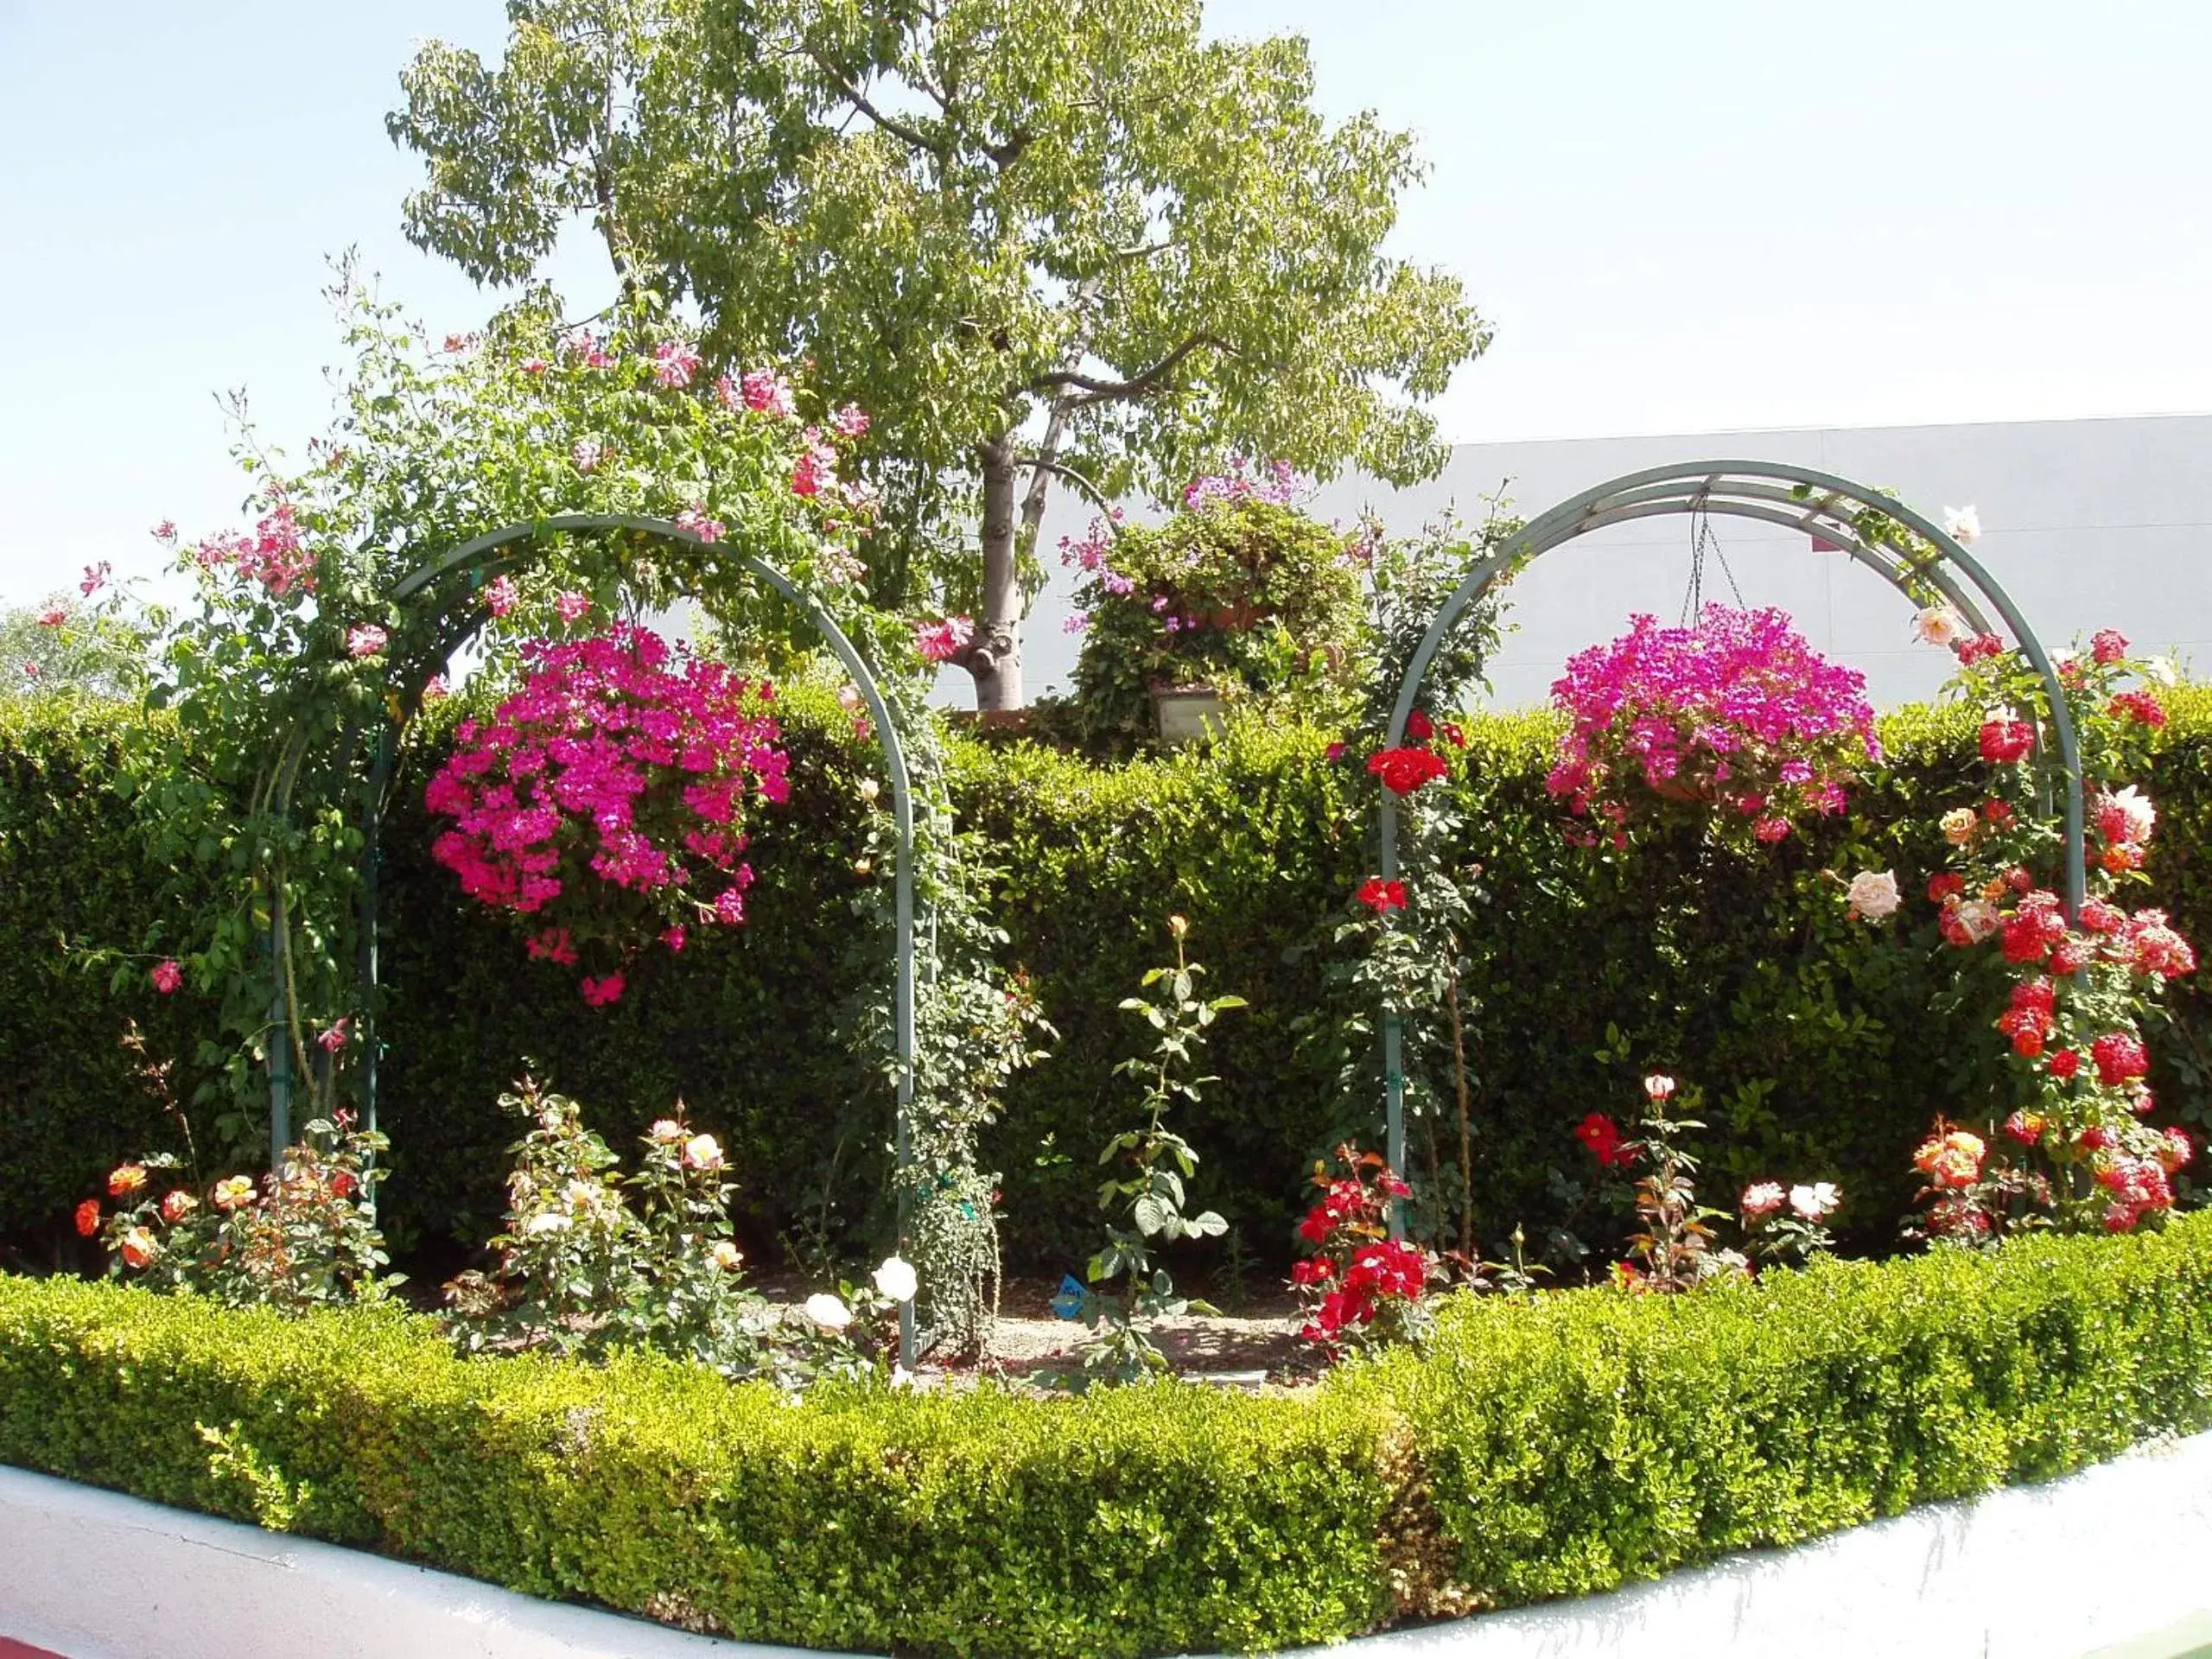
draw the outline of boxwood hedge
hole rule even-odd
[[[2006,1075],[1989,1027],[2001,986],[1960,976],[1918,903],[1886,931],[1847,924],[1826,869],[1894,868],[1910,889],[1939,856],[1931,810],[1973,791],[1971,728],[1935,710],[1904,709],[1884,722],[1892,763],[1857,791],[1852,814],[1754,861],[1718,857],[1688,842],[1597,860],[1563,843],[1541,789],[1548,725],[1538,715],[1472,721],[1465,854],[1487,886],[1469,1027],[1483,1241],[1491,1247],[1518,1221],[1604,1236],[1589,1162],[1567,1132],[1586,1111],[1632,1102],[1638,1075],[1656,1065],[1699,1090],[1713,1190],[1764,1173],[1840,1179],[1859,1239],[1887,1238],[1910,1192],[1905,1154],[1934,1112],[2001,1109]],[[1302,1171],[1341,1134],[1374,1135],[1364,1109],[1344,1114],[1329,1033],[1328,933],[1371,862],[1368,800],[1355,764],[1328,762],[1322,732],[1244,729],[1203,750],[1106,766],[1027,742],[954,745],[961,810],[997,849],[1007,962],[1030,973],[1061,1036],[1052,1058],[1019,1079],[985,1154],[1002,1171],[1010,1264],[1056,1274],[1096,1243],[1090,1157],[1131,1104],[1111,1068],[1134,1045],[1120,1001],[1160,952],[1171,910],[1192,916],[1194,955],[1252,1007],[1222,1027],[1209,1059],[1221,1078],[1183,1125],[1202,1155],[1200,1192],[1262,1261],[1286,1253]],[[564,972],[524,960],[511,934],[431,862],[416,786],[389,830],[385,1123],[395,1141],[386,1221],[403,1244],[486,1236],[499,1198],[500,1093],[529,1056],[618,1138],[635,1132],[678,1096],[732,1147],[756,1255],[786,1236],[880,1222],[887,1106],[878,1078],[836,1041],[838,1007],[880,966],[855,956],[859,833],[844,715],[825,695],[786,697],[795,798],[759,838],[752,919],[675,957],[651,953],[621,1005],[585,1018]],[[106,790],[124,713],[76,702],[10,702],[0,711],[0,1236],[67,1243],[67,1211],[121,1155],[176,1140],[117,1043],[129,1018],[192,1084],[192,1035],[207,1012],[135,987],[116,998],[79,949],[167,950],[160,884],[127,814]],[[2185,931],[2212,941],[2212,695],[2180,691],[2151,788],[2164,814],[2151,872]],[[2158,1096],[2184,1122],[2212,1123],[2212,1018],[2201,990],[2184,988],[2156,1043]],[[418,785],[435,748],[409,761]]]
[[[1747,1547],[1789,1544],[1919,1503],[2056,1475],[2151,1436],[2212,1426],[2212,1217],[2138,1237],[2018,1240],[1997,1252],[1821,1265],[1673,1300],[1598,1290],[1449,1302],[1431,1350],[1346,1368],[1304,1394],[1253,1397],[1173,1382],[1052,1401],[999,1392],[818,1392],[801,1402],[665,1361],[627,1357],[601,1370],[533,1357],[457,1359],[424,1319],[389,1311],[338,1310],[296,1321],[99,1283],[0,1277],[0,1461],[423,1561],[545,1596],[577,1599],[752,1639],[910,1654],[1138,1656],[1325,1642],[1400,1619],[1597,1591]]]

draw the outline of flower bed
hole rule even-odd
[[[603,1369],[537,1358],[460,1359],[422,1323],[389,1312],[327,1312],[296,1321],[77,1281],[0,1279],[0,1461],[448,1567],[537,1594],[582,1599],[747,1638],[912,1653],[1138,1655],[1332,1640],[1411,1615],[1462,1611],[1609,1587],[1746,1547],[1792,1543],[1917,1503],[2058,1474],[2153,1434],[2212,1425],[2212,1220],[2192,1217],[2145,1236],[2018,1239],[1987,1255],[1951,1250],[1884,1264],[1834,1262],[1669,1299],[1595,1292],[1446,1301],[1430,1350],[1349,1367],[1299,1397],[1230,1396],[1173,1384],[1046,1402],[993,1391],[936,1395],[823,1389],[794,1406],[780,1392],[667,1362],[622,1359]]]

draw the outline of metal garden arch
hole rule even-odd
[[[857,687],[882,748],[890,785],[894,826],[894,1040],[896,1067],[896,1158],[902,1172],[911,1160],[910,1121],[916,1077],[915,910],[912,849],[913,810],[908,768],[896,724],[866,660],[817,599],[765,559],[715,543],[670,521],[637,515],[574,513],[518,522],[473,537],[416,569],[396,584],[390,597],[430,624],[429,648],[394,664],[403,682],[398,709],[418,710],[423,687],[488,620],[486,578],[527,562],[536,543],[556,533],[626,531],[711,550],[795,604],[823,637]],[[376,1127],[378,1096],[374,993],[380,981],[377,939],[380,829],[391,780],[396,721],[382,723],[360,811],[364,842],[357,978],[360,992],[362,1118],[365,1127]],[[271,1166],[277,1165],[290,1138],[291,1060],[289,1042],[277,1039],[270,1047]],[[290,1004],[285,963],[289,933],[281,886],[272,903],[271,947],[278,989],[273,1020],[279,1033],[289,1030],[299,1011]],[[289,819],[296,787],[314,739],[308,722],[296,725],[280,762],[275,799],[279,815]],[[364,722],[356,718],[342,731],[332,774],[341,781],[350,777]],[[901,1359],[914,1363],[913,1302],[901,1306]],[[905,1198],[902,1183],[900,1230],[905,1231]]]
[[[1482,597],[1499,576],[1580,536],[1616,524],[1667,515],[1720,515],[1767,523],[1803,532],[1838,548],[1910,598],[1921,599],[1929,588],[1955,607],[1978,633],[1994,633],[1985,604],[2001,620],[2044,682],[2064,795],[2067,896],[2069,916],[2077,912],[2087,892],[2082,786],[2077,737],[2055,668],[2026,620],[1994,578],[1943,528],[1894,498],[1836,475],[1783,463],[1724,460],[1673,464],[1624,475],[1573,497],[1525,524],[1472,568],[1433,618],[1401,679],[1385,734],[1385,747],[1400,747],[1429,665],[1459,617]],[[1396,1009],[1385,1008],[1382,1024],[1388,1154],[1393,1168],[1404,1168],[1402,1029]],[[1379,819],[1381,873],[1388,880],[1398,875],[1397,803],[1385,788]],[[1898,526],[1926,543],[1926,554],[1902,537]]]

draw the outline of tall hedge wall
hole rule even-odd
[[[1846,1220],[1871,1240],[1886,1236],[1908,1192],[1904,1154],[1936,1110],[1984,1115],[2005,1087],[1988,1026],[2000,990],[1937,949],[1923,904],[1884,931],[1847,923],[1827,868],[1893,868],[1912,892],[1938,857],[1932,810],[1974,790],[1970,732],[1954,718],[1909,709],[1885,724],[1893,762],[1857,791],[1851,817],[1752,861],[1712,855],[1688,841],[1599,858],[1566,845],[1541,789],[1548,726],[1535,716],[1474,721],[1465,857],[1484,868],[1483,960],[1471,991],[1478,1198],[1487,1245],[1522,1222],[1609,1243],[1617,1230],[1570,1127],[1587,1110],[1626,1108],[1643,1071],[1666,1069],[1699,1093],[1715,1192],[1758,1173],[1840,1178],[1853,1198]],[[1193,955],[1251,1007],[1225,1018],[1207,1059],[1219,1077],[1185,1125],[1203,1156],[1198,1187],[1261,1258],[1282,1255],[1303,1170],[1338,1135],[1375,1130],[1343,1115],[1333,1052],[1307,1028],[1331,1007],[1326,938],[1372,860],[1364,781],[1312,730],[1243,730],[1205,751],[1103,768],[1028,744],[954,746],[963,811],[1000,849],[999,913],[1061,1037],[1051,1058],[1020,1079],[988,1154],[1002,1171],[1011,1266],[1057,1274],[1085,1255],[1095,1234],[1092,1158],[1132,1103],[1112,1069],[1135,1036],[1117,1003],[1161,953],[1170,912],[1191,916]],[[420,754],[389,836],[385,1124],[395,1141],[388,1219],[403,1243],[482,1238],[497,1208],[501,1148],[513,1135],[494,1101],[528,1058],[586,1103],[609,1136],[627,1137],[677,1096],[732,1144],[756,1245],[880,1223],[888,1100],[836,1036],[839,1004],[882,965],[856,957],[854,909],[859,823],[846,719],[826,697],[787,700],[795,794],[755,842],[760,880],[747,925],[673,957],[651,953],[618,1007],[588,1014],[564,971],[525,961],[510,929],[468,904],[427,855]],[[0,1236],[58,1237],[69,1205],[124,1152],[177,1141],[118,1044],[128,1018],[191,1080],[192,1037],[207,1010],[136,988],[118,998],[60,944],[137,950],[159,917],[140,839],[105,785],[123,714],[51,702],[9,707],[0,735]],[[2164,814],[2151,871],[2185,931],[2212,941],[2212,696],[2180,694],[2152,789]],[[2158,1040],[2160,1098],[2184,1121],[2212,1122],[2212,1010],[2193,988],[2176,996],[2177,1026]]]

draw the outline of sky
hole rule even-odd
[[[1436,406],[1446,434],[1459,442],[2212,410],[2212,105],[2200,83],[2212,56],[2212,7],[2201,0],[1855,0],[1851,6],[1726,0],[1211,0],[1207,27],[1223,35],[1296,31],[1311,40],[1319,103],[1334,116],[1366,109],[1418,135],[1430,175],[1406,201],[1392,251],[1459,274],[1497,334]],[[0,402],[0,604],[31,603],[102,559],[130,575],[163,563],[149,527],[173,518],[188,537],[234,524],[242,494],[218,395],[243,386],[265,439],[296,454],[326,420],[337,332],[321,292],[328,256],[355,246],[390,296],[441,330],[469,327],[496,302],[400,238],[397,210],[418,169],[383,133],[400,68],[421,39],[444,38],[496,54],[505,33],[497,0],[390,0],[350,7],[284,0],[0,0],[0,312],[14,318]],[[552,272],[574,298],[597,298],[608,283],[603,257],[581,236]]]

